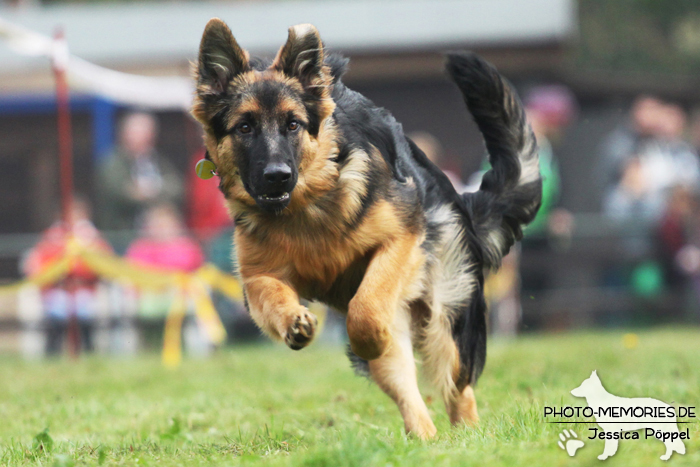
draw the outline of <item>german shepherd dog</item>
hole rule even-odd
[[[195,71],[197,87],[192,113],[203,126],[208,157],[216,165],[221,187],[235,223],[234,237],[238,274],[243,284],[248,310],[263,332],[297,351],[311,343],[317,328],[317,318],[300,304],[300,298],[320,301],[345,314],[351,357],[397,404],[408,432],[427,439],[437,433],[417,385],[414,348],[423,355],[423,366],[443,397],[452,423],[474,422],[478,419],[473,387],[484,366],[486,347],[486,308],[483,289],[485,271],[495,269],[539,209],[541,197],[541,183],[536,142],[515,91],[491,65],[469,52],[448,55],[447,70],[462,92],[467,105],[483,135],[492,168],[485,174],[479,192],[458,195],[447,178],[410,139],[390,113],[348,88],[340,81],[348,60],[326,52],[316,27],[306,24],[290,27],[288,39],[271,62],[252,58],[238,44],[225,22],[212,18],[204,30]]]

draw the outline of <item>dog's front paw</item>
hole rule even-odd
[[[288,327],[285,338],[285,342],[292,350],[299,350],[308,345],[313,338],[317,327],[318,321],[315,315],[311,313],[304,307],[298,316],[295,317],[291,325]]]

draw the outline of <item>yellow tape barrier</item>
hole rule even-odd
[[[28,285],[43,287],[57,282],[67,275],[75,261],[80,260],[91,270],[100,277],[117,282],[122,282],[144,289],[161,289],[174,287],[176,291],[166,322],[164,334],[163,361],[166,366],[175,367],[182,361],[181,329],[189,300],[194,303],[195,315],[213,344],[220,344],[226,339],[226,332],[210,297],[209,288],[219,291],[234,301],[241,301],[243,296],[240,284],[234,277],[221,271],[213,265],[207,264],[192,273],[182,273],[137,266],[117,256],[84,248],[77,239],[68,239],[65,256],[56,261],[38,274],[21,281],[0,287],[0,294],[13,293]]]

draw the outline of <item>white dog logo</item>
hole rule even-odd
[[[605,390],[596,372],[594,370],[590,377],[584,381],[580,386],[571,391],[572,395],[586,399],[588,405],[593,411],[596,421],[605,433],[605,444],[604,451],[597,459],[604,460],[615,454],[622,432],[644,429],[650,429],[657,433],[663,433],[662,440],[666,447],[666,453],[660,458],[667,461],[674,451],[680,454],[685,454],[685,447],[678,429],[675,415],[662,418],[658,416],[652,416],[644,408],[652,408],[666,410],[673,410],[670,405],[658,400],[650,398],[627,398],[615,396]],[[640,416],[632,415],[635,411],[644,413]],[[625,412],[628,416],[620,417],[621,412]],[[613,408],[617,410],[617,414],[613,416],[614,412]]]

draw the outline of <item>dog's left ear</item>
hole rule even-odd
[[[324,56],[323,45],[318,31],[312,24],[301,24],[289,28],[288,40],[278,53],[272,65],[273,69],[280,71],[288,76],[297,78],[307,91],[313,91],[316,87],[320,88],[328,84],[329,70],[324,65]]]

